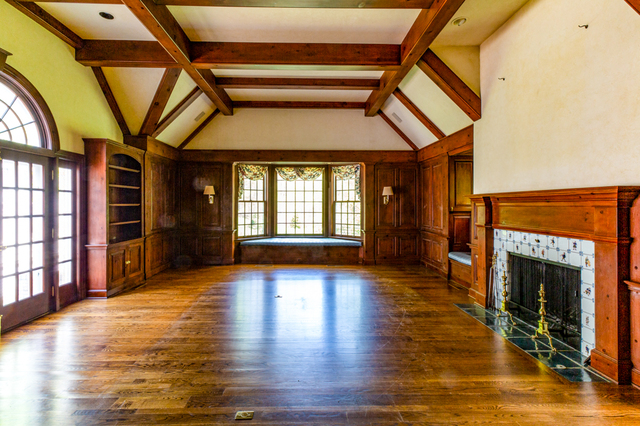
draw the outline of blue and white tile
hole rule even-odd
[[[583,267],[581,270],[581,280],[583,284],[589,284],[593,286],[595,283],[595,273],[593,269],[588,269]]]
[[[520,232],[508,231],[507,232],[507,240],[512,241],[518,240],[520,239],[519,235],[518,237],[515,236],[521,234]]]
[[[549,236],[547,240],[548,242],[548,246],[551,248],[557,249],[558,247],[558,237],[553,236]]]
[[[585,255],[584,257],[583,255],[583,260],[581,266],[585,269],[589,270],[594,271],[595,267],[595,257],[591,255]]]
[[[595,348],[595,345],[589,343],[583,340],[581,343],[581,351],[584,356],[589,356],[591,351],[591,350]]]
[[[561,263],[565,264],[569,264],[569,254],[568,252],[563,250],[559,250],[558,253],[558,262]]]
[[[537,235],[536,241],[540,246],[541,247],[547,247],[548,245],[548,237],[545,235]]]
[[[581,285],[581,294],[583,298],[587,298],[594,299],[595,295],[595,290],[593,284],[588,284],[583,281]]]
[[[542,259],[548,259],[549,251],[549,249],[545,246],[540,246],[539,249],[539,258]]]
[[[595,346],[595,331],[587,327],[583,327],[581,336],[583,341],[591,344],[591,346]]]
[[[534,258],[539,258],[539,252],[540,250],[538,246],[536,245],[531,245],[530,248],[530,253],[529,255]]]
[[[555,262],[558,262],[559,256],[558,249],[556,248],[549,248],[547,251],[548,256],[548,260]]]
[[[581,250],[581,240],[574,239],[570,239],[569,242],[569,249],[573,252],[580,252]]]
[[[521,254],[522,252],[522,244],[518,242],[513,244],[515,244],[514,251],[514,253]]]
[[[583,311],[581,316],[582,316],[581,320],[582,328],[582,332],[583,336],[585,332],[585,328],[591,329],[592,333],[595,327],[595,315],[591,314],[588,313]],[[591,341],[595,341],[593,340],[587,339],[587,340]]]
[[[595,254],[595,245],[593,241],[583,240],[582,243],[582,249],[583,255],[589,255],[594,256]]]
[[[501,231],[496,229],[495,231],[494,229],[494,238],[499,240],[500,236]]]
[[[580,252],[575,252],[573,251],[568,254],[569,258],[569,263],[571,266],[580,267],[582,266],[582,258],[579,253]]]
[[[507,241],[506,246],[506,251],[513,252],[514,250],[514,245],[515,245],[513,241]]]
[[[523,244],[527,244],[530,243],[530,234],[524,232],[522,233],[521,234],[521,240]]]
[[[561,237],[557,237],[557,243],[558,247],[561,251],[565,251],[569,249],[569,239],[567,238]]]
[[[529,244],[523,243],[521,247],[521,254],[526,256],[530,256],[530,248],[531,248]]]
[[[582,312],[590,314],[595,315],[595,301],[593,297],[590,298],[586,297],[582,297],[581,300],[581,304]]]

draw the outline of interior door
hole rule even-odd
[[[2,150],[2,172],[0,176],[0,198],[2,202],[2,224],[0,228],[0,239],[2,246],[0,261],[0,315],[2,315],[2,329],[6,330],[51,311],[51,280],[50,267],[52,259],[51,213],[45,208],[52,189],[50,162],[48,158],[25,153]]]

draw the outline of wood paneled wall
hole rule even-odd
[[[506,229],[590,240],[595,242],[595,281],[596,347],[591,353],[591,364],[593,368],[621,384],[631,383],[631,374],[630,297],[627,283],[630,277],[639,277],[640,234],[635,226],[631,226],[631,217],[640,217],[638,202],[634,203],[640,193],[640,187],[607,187],[513,193],[476,195],[472,197],[474,222],[475,226],[472,253],[474,283],[470,293],[480,305],[486,306],[488,276],[493,248],[493,229]],[[633,340],[640,338],[637,334]]]

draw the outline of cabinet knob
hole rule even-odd
[[[127,265],[131,263],[132,262],[128,260],[128,261],[125,262],[126,265],[127,263]]]

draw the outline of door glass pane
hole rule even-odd
[[[72,215],[60,215],[59,218],[59,238],[67,238],[72,236]]]
[[[18,190],[18,216],[26,216],[30,215],[31,195],[29,190]]]
[[[19,275],[18,282],[19,296],[19,300],[23,300],[30,297],[30,273],[27,272]]]
[[[72,280],[72,262],[64,262],[66,263],[61,263],[59,266],[59,285],[71,284]]]
[[[14,275],[9,277],[3,278],[2,282],[3,300],[3,306],[5,306],[15,302],[16,300],[16,289],[15,284],[16,278]]]
[[[34,242],[43,241],[44,239],[43,221],[43,217],[33,217],[32,222],[32,241]]]
[[[44,192],[42,191],[32,191],[33,205],[32,210],[33,208],[32,214],[35,215],[43,215],[44,213]]]
[[[59,190],[64,191],[72,191],[72,169],[60,168],[59,171]]]
[[[13,189],[3,189],[3,194],[2,198],[3,202],[2,210],[5,217],[10,216],[16,216],[16,191]]]
[[[41,243],[37,244],[33,244],[32,247],[32,268],[34,269],[43,267],[44,256],[43,253],[43,245],[44,244]]]
[[[3,231],[2,245],[7,246],[16,245],[16,218],[10,218],[8,219],[3,219],[3,226],[2,233]]]
[[[72,254],[71,239],[61,239],[63,240],[59,240],[59,246],[58,244],[59,252],[59,262],[68,261],[66,260],[71,260]]]
[[[30,266],[31,260],[31,252],[30,248],[31,248],[29,244],[26,245],[18,246],[18,272],[24,272],[29,270],[31,265]]]
[[[15,162],[11,160],[3,159],[2,162],[3,184],[3,187],[16,187],[15,176]]]
[[[59,214],[71,214],[72,212],[72,194],[68,192],[60,192],[59,195]]]
[[[2,276],[6,276],[14,274],[16,271],[15,267],[16,267],[16,247],[9,247],[2,252]]]
[[[32,188],[37,189],[44,189],[43,168],[43,166],[39,164],[32,164]]]
[[[28,218],[18,218],[18,244],[23,244],[28,243],[32,240],[30,239],[31,235],[31,229],[30,225],[31,219],[27,217]]]
[[[44,290],[43,269],[39,269],[32,272],[33,284],[33,294],[34,296],[43,292]]]
[[[30,164],[23,162],[18,162],[18,187],[23,188],[30,188]]]

